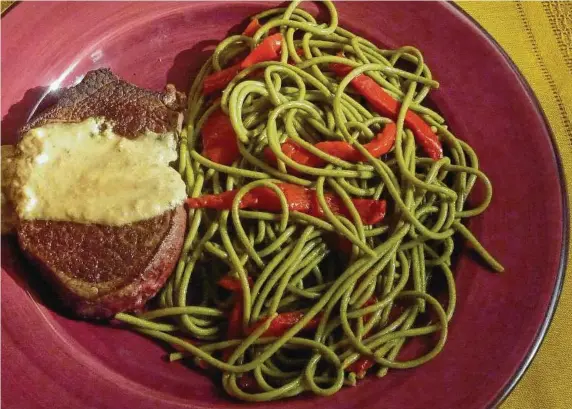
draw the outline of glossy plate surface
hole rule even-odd
[[[530,91],[502,52],[476,25],[450,4],[417,2],[360,3],[337,3],[342,25],[378,43],[391,47],[411,44],[421,49],[441,87],[432,97],[454,131],[476,149],[483,168],[492,181],[496,193],[489,211],[470,222],[473,233],[506,265],[505,275],[492,274],[468,254],[463,254],[456,266],[458,306],[444,351],[434,360],[417,369],[391,372],[383,379],[369,379],[328,398],[303,397],[287,401],[261,404],[257,407],[301,409],[319,406],[331,408],[481,408],[493,406],[506,392],[532,357],[545,331],[561,284],[567,217],[558,164],[549,131]],[[252,14],[273,4],[213,2],[155,3],[90,2],[24,3],[15,6],[2,20],[2,143],[14,142],[17,131],[49,91],[75,83],[87,70],[104,66],[137,85],[159,90],[169,81],[183,91],[213,45]],[[13,240],[2,240],[2,408],[224,408],[245,406],[226,398],[212,380],[180,364],[165,362],[163,347],[150,340],[127,331],[71,320],[51,310],[50,293],[19,254]]]

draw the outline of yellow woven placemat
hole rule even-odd
[[[457,2],[460,6],[474,18],[496,39],[520,69],[536,94],[552,128],[562,160],[567,181],[569,199],[571,203],[572,154],[572,1],[517,2]],[[565,282],[559,305],[547,336],[535,360],[513,392],[503,404],[501,409],[572,409],[572,269],[568,263]],[[14,2],[1,1],[2,13]]]
[[[10,7],[14,2],[12,1],[1,1],[1,13],[2,13]]]
[[[572,2],[556,1],[530,2],[463,2],[457,3],[474,18],[497,40],[523,73],[538,98],[552,128],[563,163],[570,202],[572,171]],[[547,336],[531,366],[513,392],[502,405],[502,409],[572,409],[572,270],[568,264],[563,290],[557,310]]]

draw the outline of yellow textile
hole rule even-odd
[[[572,21],[572,1],[504,2],[457,2],[460,6],[484,27],[499,43],[510,56],[524,75],[538,98],[553,130],[562,160],[567,181],[569,199],[572,203]],[[519,384],[503,404],[501,409],[572,409],[572,269],[568,263],[563,291],[553,322],[537,356]]]
[[[572,16],[572,1],[496,2],[457,2],[460,6],[482,25],[500,44],[520,69],[536,94],[553,130],[562,160],[567,181],[569,200],[572,204]],[[559,305],[547,336],[537,356],[517,387],[502,405],[502,409],[572,409],[572,269],[569,262]],[[2,13],[12,2],[2,1]]]
[[[2,13],[10,7],[14,2],[10,1],[1,1],[1,11]]]

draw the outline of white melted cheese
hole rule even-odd
[[[93,223],[118,226],[154,217],[183,203],[186,197],[185,185],[178,172],[169,165],[177,156],[175,135],[171,133],[159,134],[149,132],[134,139],[128,139],[115,134],[103,119],[90,118],[80,123],[55,123],[32,129],[25,134],[18,145],[8,191],[9,197],[15,207],[18,217],[23,220],[48,220]]]

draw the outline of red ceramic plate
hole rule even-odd
[[[329,408],[482,408],[496,405],[509,392],[532,359],[551,318],[562,281],[567,213],[559,165],[548,127],[529,88],[503,52],[475,23],[449,3],[366,2],[337,3],[342,25],[380,44],[392,47],[410,44],[421,49],[441,87],[432,98],[455,131],[475,148],[496,192],[490,210],[472,222],[472,232],[505,264],[506,274],[493,274],[465,253],[457,265],[458,307],[450,328],[450,337],[443,352],[434,361],[414,370],[394,371],[384,379],[370,379],[327,398],[306,397],[262,405],[258,407],[303,409],[322,405]],[[14,141],[16,129],[24,123],[48,91],[75,83],[88,69],[107,66],[122,77],[141,86],[160,89],[169,81],[186,90],[190,77],[209,54],[206,50],[251,14],[270,7],[273,3],[120,3],[21,3],[2,18],[2,143]],[[163,361],[164,350],[155,342],[127,331],[71,320],[51,310],[49,293],[17,252],[15,244],[7,239],[2,242],[2,408],[224,408],[245,406],[227,399],[210,379],[180,364]]]

